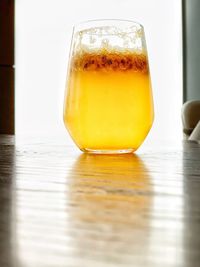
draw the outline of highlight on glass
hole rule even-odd
[[[154,116],[152,92],[147,51],[143,26],[136,22],[120,20],[99,20],[85,22],[74,27],[71,48],[64,103],[64,123],[69,133],[76,144],[82,151],[92,153],[132,153],[141,145],[151,128]]]

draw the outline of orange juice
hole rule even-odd
[[[71,67],[67,84],[67,92],[64,107],[64,122],[71,136],[80,149],[84,151],[124,151],[134,151],[138,148],[145,138],[152,125],[153,119],[153,105],[151,88],[151,84],[148,66],[148,62],[146,54],[121,51],[112,51],[101,50],[94,52],[88,52],[76,53],[72,58]]]

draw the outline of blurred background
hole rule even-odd
[[[184,142],[181,149],[169,148],[171,143],[178,144],[183,138],[181,119],[181,110],[183,102],[190,100],[200,100],[200,70],[199,66],[200,58],[199,48],[200,38],[200,0],[71,0],[0,0],[0,228],[0,267],[37,267],[64,266],[68,263],[72,266],[102,267],[108,266],[199,267],[200,257],[199,250],[200,186],[199,145],[192,142]],[[64,146],[73,143],[62,122],[62,112],[69,52],[73,25],[84,20],[106,18],[135,20],[144,25],[149,56],[155,109],[155,123],[142,148],[145,153],[122,155],[108,157],[82,154],[74,147]],[[156,144],[160,151],[146,149],[149,144]],[[27,138],[27,144],[18,147],[18,142]],[[49,142],[49,137],[56,140],[56,144]],[[35,144],[34,137],[42,140]]]
[[[182,85],[182,11],[181,0],[154,0],[150,1],[144,0],[103,0],[99,1],[95,0],[75,0],[71,1],[61,0],[16,0],[15,5],[15,103],[16,108],[15,115],[15,132],[17,136],[48,136],[57,137],[69,143],[72,143],[64,127],[62,116],[63,101],[70,45],[73,25],[85,20],[113,18],[133,20],[142,23],[145,30],[151,73],[155,110],[155,119],[153,127],[145,143],[167,140],[178,142],[182,139],[181,120],[181,110],[183,94]]]

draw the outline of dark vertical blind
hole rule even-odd
[[[0,134],[14,134],[14,0],[0,0]]]
[[[183,86],[184,88],[183,93],[184,97],[184,101],[191,100],[200,100],[200,42],[200,0],[182,0],[182,6],[183,38]]]

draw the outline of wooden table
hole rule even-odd
[[[94,155],[82,154],[74,147],[45,142],[28,143],[15,146],[12,136],[0,136],[0,267],[117,267],[131,266],[136,267],[200,267],[200,145],[185,142],[180,149],[163,149],[143,152],[136,155]]]

